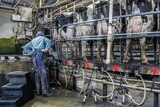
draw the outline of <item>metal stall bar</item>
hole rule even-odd
[[[142,87],[136,87],[125,84],[122,83],[121,85],[123,85],[125,87],[132,89],[139,90],[143,91],[145,89]],[[108,81],[101,80],[95,79],[92,78],[92,82],[93,81],[106,84],[112,85],[112,82]],[[146,88],[146,91],[151,92],[160,93],[160,90],[156,89],[152,89],[152,91],[150,88]],[[117,82],[113,83],[117,86],[119,86],[121,84]],[[88,79],[86,80],[91,79],[89,77],[85,77],[85,79]]]
[[[128,34],[133,35],[147,34],[151,34],[149,35],[154,34],[160,34],[160,32],[140,32],[136,33],[123,33],[117,34],[113,34],[113,36],[127,36]],[[83,36],[79,37],[73,37],[73,39],[87,38],[93,38],[106,37],[108,35],[99,35],[89,36],[90,35],[86,36],[82,37]],[[77,36],[78,36],[78,35],[77,34]]]
[[[122,18],[130,17],[137,16],[141,16],[155,14],[160,14],[160,11],[152,11],[154,12],[149,12],[139,13],[126,15],[118,16],[113,16],[113,19]],[[104,20],[109,20],[109,17],[105,18],[91,20],[80,22],[73,23],[71,24],[67,24],[63,26],[71,26],[79,24],[87,23],[92,22]],[[60,26],[60,28],[61,28],[61,27]]]
[[[143,38],[147,37],[148,38],[155,37],[159,37],[159,34],[155,35],[151,35],[137,36],[125,36],[117,37],[113,37],[113,39],[130,39],[139,38]],[[76,39],[72,38],[74,39],[67,39],[63,41],[76,41],[87,40],[85,41],[92,40],[105,40],[108,38],[80,38]],[[58,40],[57,39],[57,41],[58,41]]]

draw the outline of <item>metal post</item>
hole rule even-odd
[[[41,9],[42,5],[42,0],[40,0],[39,2],[39,6]]]
[[[82,57],[82,41],[79,41],[79,51],[80,55],[78,56]]]
[[[59,71],[60,73],[59,69],[59,65],[57,63],[56,68],[56,80],[59,81]]]
[[[107,96],[107,87],[108,89],[107,85],[108,84],[103,84],[103,96]],[[107,99],[108,98],[103,98],[103,101],[106,101]]]
[[[158,93],[154,93],[154,98],[153,107],[160,107],[158,106],[159,104],[159,94]]]
[[[76,86],[77,88],[76,81],[76,77],[73,76],[73,90],[76,91]]]
[[[111,53],[112,50],[112,46],[113,42],[112,37],[113,39],[112,34],[112,24],[113,10],[113,4],[114,0],[110,0],[109,3],[110,4],[109,7],[109,24],[108,31],[107,44],[107,56],[106,63],[109,64],[111,63],[111,55],[112,51]]]
[[[160,24],[160,15],[158,13],[157,16],[157,24],[158,22],[157,27],[157,31],[159,31],[160,27],[159,22]],[[158,36],[158,42],[159,48],[158,52],[159,52],[158,64],[160,64],[160,38]],[[160,9],[160,3],[158,2],[157,1],[157,6],[158,12]]]

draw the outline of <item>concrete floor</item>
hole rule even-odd
[[[106,102],[102,102],[97,104],[94,103],[94,99],[93,99],[89,97],[84,105],[82,102],[82,96],[77,93],[67,90],[63,89],[59,89],[59,88],[54,91],[54,95],[50,97],[35,96],[35,99],[32,100],[26,103],[23,107],[106,107],[107,104],[107,107],[117,107],[113,105]]]
[[[94,103],[94,99],[90,97],[87,97],[87,100],[85,104],[82,103],[82,95],[80,95],[76,92],[75,92],[60,88],[56,88],[53,92],[54,92],[54,95],[50,97],[35,96],[35,99],[32,100],[26,103],[23,107],[107,107],[105,106],[110,107],[120,107],[118,103],[117,106],[115,103],[113,104],[107,102],[101,101],[103,100],[98,100],[98,104],[96,104]],[[148,98],[142,107],[153,107],[153,94],[149,94]],[[139,98],[141,100],[142,97],[140,97],[142,93],[140,92],[138,92],[134,91],[134,96],[138,96],[135,98]],[[124,106],[122,107],[138,107],[132,104],[134,103],[130,103]],[[120,101],[122,100],[120,97]],[[160,104],[160,101],[159,102]]]

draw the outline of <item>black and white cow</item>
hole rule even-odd
[[[53,20],[56,30],[54,31],[55,33],[56,36],[57,34],[57,39],[69,39],[73,37],[75,32],[75,29],[73,25],[69,26],[63,26],[69,24],[70,24],[74,22],[74,13],[71,12],[67,13],[61,14],[55,17],[54,22]]]
[[[109,1],[101,1],[95,5],[95,12],[94,10],[95,17],[96,19],[105,18],[109,17]],[[96,30],[99,36],[100,35],[108,35],[108,22],[110,21],[106,20],[101,20],[103,21],[98,21],[97,25]],[[112,30],[113,34],[120,33],[122,30],[122,25],[124,25],[120,21],[119,19],[113,19],[112,28]],[[124,12],[124,10],[120,11],[121,8],[122,10],[120,3],[117,1],[115,1],[113,7],[113,16],[119,16],[121,14],[120,12]],[[97,56],[98,59],[101,59],[101,49],[102,43],[100,40],[97,44],[98,51]],[[112,58],[111,59],[113,60],[113,55],[111,55]],[[111,50],[110,50],[111,52],[113,51]],[[122,13],[123,14],[125,13]]]
[[[76,10],[77,15],[76,16],[77,22],[81,22],[85,21],[92,20],[94,19],[93,10],[93,5],[88,5],[90,6],[82,6]],[[89,36],[94,34],[95,33],[94,26],[94,22],[88,22],[90,23],[85,23],[76,25],[76,36]],[[82,41],[82,55],[83,59],[86,59],[86,55],[85,53],[86,49],[87,41]]]
[[[55,26],[54,33],[54,39],[61,40],[72,39],[74,37],[75,33],[75,29],[74,25],[68,26],[63,26],[69,24],[70,24],[74,22],[74,13],[72,12],[67,12],[69,13],[65,13],[57,15],[53,20],[54,26]],[[66,44],[70,49],[72,52],[73,54],[74,50],[73,47],[72,49],[73,45],[73,44],[69,42],[66,43]],[[62,56],[62,47],[58,47],[60,48],[59,51]]]
[[[149,32],[153,30],[154,24],[155,24],[154,17],[153,15],[145,15],[143,16],[135,16],[127,18],[127,33],[145,32]],[[155,1],[153,0],[127,0],[127,14],[133,14],[147,12],[154,11],[155,7]],[[145,44],[146,38],[142,38],[140,39],[141,53],[141,59],[143,64],[148,64],[148,60],[145,53]],[[126,42],[126,50],[124,54],[124,57],[123,62],[127,63],[128,61],[128,52],[130,47],[131,39],[127,39]],[[129,36],[133,36],[130,34],[126,35]]]

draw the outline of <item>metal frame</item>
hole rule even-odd
[[[121,39],[119,40],[125,39],[142,38],[160,37],[160,31],[158,32],[148,32],[132,33],[125,33],[115,34],[111,34],[113,37],[113,39]],[[82,41],[87,40],[85,41],[91,40],[89,41],[96,40],[107,40],[108,36],[111,36],[109,35],[92,35],[94,36],[90,36],[76,37],[71,38],[73,39],[68,39],[64,41],[59,40],[55,40],[58,42],[75,41]],[[158,15],[160,14],[160,10],[158,11],[147,12],[141,13],[125,15],[115,16],[111,19],[119,19],[121,20],[123,18],[135,16],[139,16],[148,15],[158,14]],[[108,16],[107,18],[103,18],[99,19],[90,20],[82,22],[77,22],[70,24],[69,24],[62,26],[62,28],[66,26],[72,26],[86,23],[99,21],[104,20],[109,20]],[[154,105],[155,103],[154,107],[158,107],[158,98],[157,96],[159,92],[160,94],[160,90],[156,89],[151,90],[150,88],[147,88],[147,91],[152,92],[154,92]],[[102,82],[104,85],[104,89],[103,91],[105,96],[107,93],[107,88],[106,84],[112,84],[111,82],[107,82],[97,81],[93,79],[93,81],[100,82]],[[129,86],[125,84],[122,85],[128,88],[131,88],[136,89],[134,88]],[[144,88],[143,87],[139,87],[138,89],[137,87],[137,90],[144,90]],[[125,36],[129,34],[134,35],[139,35],[137,36]],[[115,85],[120,85],[120,83],[115,83]],[[160,55],[159,57],[159,63],[160,61]],[[160,48],[160,43],[159,45],[159,50]],[[54,26],[53,29],[55,29]],[[85,78],[88,79],[90,78]],[[60,26],[59,28],[61,28]],[[121,42],[120,43],[121,45]],[[156,44],[157,46],[157,43]]]

